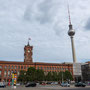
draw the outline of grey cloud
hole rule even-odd
[[[44,0],[44,2],[39,4],[39,9],[41,13],[41,16],[36,18],[38,19],[37,20],[41,21],[39,22],[43,24],[53,21],[52,20],[52,16],[51,18],[52,15],[51,14],[52,2],[51,0],[50,1],[48,0]]]
[[[43,2],[39,2],[39,4],[32,3],[34,4],[30,6],[30,5],[27,7],[25,12],[24,13],[24,19],[30,22],[31,20],[31,22],[34,21],[40,22],[40,24],[43,24],[52,22],[54,13],[53,12],[53,2],[50,0],[43,0]]]
[[[85,29],[90,30],[90,18],[89,18],[86,23],[85,28]]]
[[[27,21],[31,21],[33,16],[33,12],[31,8],[28,6],[25,11],[24,14],[24,19]]]

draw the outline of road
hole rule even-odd
[[[62,87],[58,85],[48,85],[44,86],[38,85],[40,86],[32,87],[19,86],[15,89],[11,88],[10,86],[5,88],[0,88],[0,90],[90,90],[90,86],[82,87],[73,87],[75,86],[67,87]]]

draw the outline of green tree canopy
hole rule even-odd
[[[57,75],[57,72],[48,72],[48,73],[45,77],[44,72],[44,71],[40,69],[37,69],[37,71],[34,67],[30,67],[30,69],[29,67],[27,71],[22,70],[21,69],[20,74],[18,78],[18,81],[24,82],[28,81],[26,82],[31,81],[41,81],[45,80],[50,81],[66,81],[73,80],[73,78],[70,72],[69,71],[61,72],[60,71]]]
[[[36,72],[36,80],[39,81],[43,81],[45,78],[44,71],[39,69],[37,69]]]
[[[65,71],[65,79],[68,80],[73,80],[73,78],[70,72],[69,71]]]
[[[52,74],[53,73],[49,72],[48,73],[46,76],[46,80],[48,81],[52,81]]]
[[[22,70],[21,69],[20,74],[18,78],[18,81],[25,82],[26,78],[26,71]]]
[[[65,80],[65,72],[62,72],[62,71],[58,73],[58,80],[62,82],[63,81]]]
[[[52,72],[52,79],[53,81],[57,81],[58,79],[58,77],[57,72]]]
[[[28,81],[35,81],[36,79],[36,69],[34,67],[30,67],[30,69],[29,67],[26,73],[27,82]]]

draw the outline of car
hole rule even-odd
[[[4,87],[3,88],[7,86],[2,82],[0,82],[0,87]]]
[[[64,82],[60,84],[62,85],[60,86],[65,87],[70,87],[70,84],[66,82],[65,84]]]
[[[20,84],[21,83],[17,83],[16,86],[19,86]]]
[[[45,81],[44,83],[43,81],[41,85],[46,85]]]
[[[85,87],[86,85],[86,84],[82,82],[79,82],[75,83],[75,86],[78,87]]]
[[[51,82],[52,86],[54,84],[55,85],[59,84],[57,83],[59,82]]]
[[[26,84],[25,87],[36,87],[36,83],[34,82],[30,82]]]
[[[45,84],[51,84],[53,82],[48,82]]]

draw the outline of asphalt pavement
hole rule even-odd
[[[21,86],[17,86],[17,88],[15,89],[10,86],[8,86],[5,88],[0,88],[0,90],[90,90],[90,86],[82,87],[77,87],[73,86],[67,87],[62,87],[58,85],[39,85],[35,87],[29,87]]]

